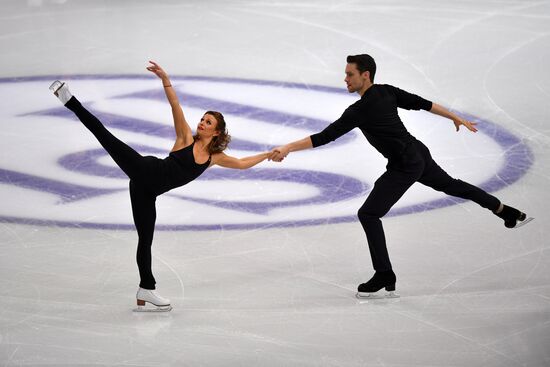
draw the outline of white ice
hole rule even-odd
[[[0,168],[73,184],[123,190],[103,196],[62,203],[56,194],[0,181],[0,365],[227,366],[550,366],[550,222],[546,215],[550,197],[550,103],[550,2],[533,0],[389,1],[251,1],[176,1],[6,0],[1,2],[0,43]],[[216,83],[205,81],[178,82],[184,92],[240,104],[249,97],[249,106],[333,121],[357,97],[318,91],[316,86],[344,89],[345,56],[370,52],[378,62],[377,82],[393,84],[460,112],[491,122],[514,135],[532,151],[533,163],[519,180],[492,193],[537,218],[525,227],[508,231],[494,215],[470,202],[383,219],[389,250],[397,276],[399,299],[362,301],[355,298],[356,287],[373,275],[366,239],[358,220],[331,223],[326,217],[354,215],[367,194],[341,202],[274,208],[267,213],[247,213],[177,198],[203,198],[258,202],[263,191],[268,202],[283,200],[275,183],[227,181],[226,187],[207,181],[195,182],[176,194],[158,198],[159,224],[223,225],[217,230],[159,230],[155,233],[153,266],[160,295],[171,299],[174,309],[166,314],[133,314],[138,278],[135,256],[136,233],[126,227],[83,227],[60,225],[77,217],[80,223],[132,223],[126,180],[88,175],[62,168],[56,161],[66,153],[100,148],[78,122],[29,113],[60,107],[48,89],[50,81],[62,76],[97,111],[128,114],[169,126],[170,110],[158,99],[145,106],[130,98],[118,102],[111,97],[143,90],[162,90],[159,82],[144,69],[148,60],[156,60],[173,76],[229,78],[299,84],[307,88],[288,98],[287,91],[273,84],[261,90],[252,85],[235,86],[234,93],[221,93]],[[454,132],[453,124],[424,112],[402,113],[408,129],[428,144],[439,163],[460,178],[481,182],[503,163],[504,152],[485,133]],[[385,165],[356,131],[347,145],[290,155],[281,167],[268,161],[261,168],[311,169],[344,174],[371,185]],[[272,146],[313,132],[303,127],[278,126],[228,114],[229,125],[234,120],[234,137]],[[112,130],[125,141],[170,150],[170,137],[146,136],[122,129]],[[395,208],[445,197],[420,186],[414,186]],[[317,195],[316,187],[298,182],[280,186],[294,195],[287,200]],[[81,80],[81,75],[134,75],[142,78],[123,82]],[[181,102],[194,127],[202,111]],[[235,223],[256,223],[248,228],[232,229]],[[316,225],[304,225],[299,218],[317,219]],[[251,152],[235,149],[230,152],[240,157]],[[297,225],[270,227],[276,221]],[[35,217],[55,222],[36,224]],[[107,167],[112,164],[103,157],[98,161]]]

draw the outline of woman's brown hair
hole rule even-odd
[[[210,155],[217,153],[223,152],[227,147],[231,140],[231,136],[229,135],[226,127],[226,123],[224,117],[220,112],[214,111],[206,111],[205,114],[209,114],[215,118],[217,122],[216,129],[219,133],[219,135],[213,137],[207,148]],[[195,141],[199,139],[198,135],[193,136]]]

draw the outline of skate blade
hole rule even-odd
[[[535,218],[531,217],[529,217],[524,220],[520,222],[516,222],[518,223],[513,227],[514,229],[517,228],[521,227],[527,224],[533,220]]]
[[[56,96],[58,91],[65,83],[63,82],[58,81],[60,80],[56,80],[50,86],[49,88]]]
[[[400,298],[399,294],[395,293],[395,291],[391,291],[387,292],[373,293],[361,292],[357,292],[356,294],[356,298],[364,300],[373,299],[381,299],[396,298]]]
[[[133,309],[133,312],[168,312],[172,310],[172,308],[170,305],[166,306],[161,306],[147,305],[145,306],[137,306],[137,308]]]

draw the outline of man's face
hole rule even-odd
[[[357,68],[356,64],[352,63],[348,63],[346,66],[345,73],[346,76],[344,80],[345,80],[347,86],[348,92],[353,93],[358,92],[364,89],[366,85],[370,84],[370,78],[369,80],[370,73],[367,71],[361,74]]]

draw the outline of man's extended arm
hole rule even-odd
[[[309,136],[304,138],[287,144],[279,147],[272,150],[272,154],[270,155],[270,159],[274,161],[279,162],[283,160],[290,152],[303,150],[313,148],[311,137]]]
[[[280,162],[290,153],[288,152],[303,150],[324,145],[334,140],[347,133],[357,126],[357,119],[354,113],[355,110],[350,106],[342,115],[339,119],[333,122],[320,132],[274,149],[272,151],[269,159]]]
[[[477,128],[475,127],[476,123],[463,119],[440,105],[433,103],[431,108],[429,112],[452,120],[456,128],[456,131],[460,131],[459,130],[460,125],[464,125],[467,129],[473,132],[477,132]]]

